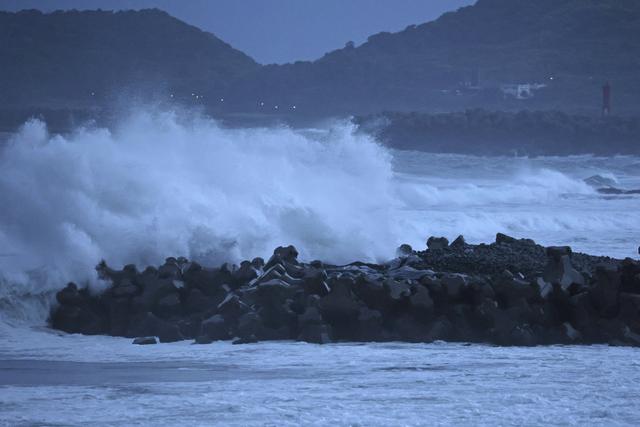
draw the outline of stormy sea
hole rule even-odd
[[[48,329],[47,322],[56,292],[71,280],[98,293],[107,285],[96,276],[95,266],[101,259],[117,269],[132,262],[141,267],[160,264],[167,256],[182,256],[213,266],[260,256],[267,259],[276,246],[294,244],[304,261],[319,259],[340,265],[355,261],[382,262],[392,259],[400,243],[424,249],[427,236],[464,237],[470,243],[492,242],[498,232],[533,240],[542,245],[570,245],[574,251],[617,258],[639,258],[640,231],[640,157],[480,157],[389,150],[345,121],[321,128],[294,129],[284,126],[231,130],[210,119],[174,112],[142,111],[107,129],[88,124],[61,135],[48,133],[46,122],[31,120],[14,133],[2,136],[0,151],[0,425],[222,425],[385,425],[492,424],[499,418],[503,424],[590,425],[637,425],[640,371],[637,348],[597,346],[494,347],[489,345],[436,342],[429,344],[386,343],[321,345],[292,342],[268,342],[235,346],[225,341],[197,347],[186,341],[155,346],[133,346],[128,338],[70,335]]]

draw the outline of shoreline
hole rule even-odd
[[[294,246],[277,248],[267,263],[259,257],[236,266],[225,264],[217,268],[207,268],[183,258],[167,258],[164,265],[139,271],[132,264],[115,271],[102,262],[97,268],[100,277],[112,283],[102,295],[93,295],[71,283],[56,294],[58,305],[52,309],[50,323],[53,328],[71,333],[128,337],[140,344],[191,340],[199,344],[231,339],[236,344],[278,340],[291,340],[315,343],[344,342],[403,342],[426,343],[436,341],[479,343],[507,346],[528,346],[562,344],[599,344],[640,346],[640,262],[629,258],[624,260],[573,253],[569,247],[543,247],[528,239],[516,239],[499,233],[492,244],[468,245],[461,236],[450,244],[445,238],[429,238],[426,251],[415,251],[406,244],[398,248],[398,257],[384,264],[354,263],[343,266],[328,265],[318,261],[299,263]]]

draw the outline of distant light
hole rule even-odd
[[[195,96],[195,93],[192,93],[191,96]]]
[[[296,105],[293,105],[292,108],[295,109],[297,108]]]
[[[172,94],[170,94],[170,97],[172,98],[175,96]]]
[[[95,96],[95,92],[91,92],[91,96]]]
[[[224,98],[220,98],[220,102],[224,102]]]
[[[548,78],[550,79],[548,80],[554,80],[554,77],[552,76]]]
[[[264,106],[264,102],[260,102],[260,106]]]
[[[277,104],[274,108],[277,109],[279,108]]]

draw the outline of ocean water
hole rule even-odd
[[[426,345],[397,343],[316,345],[303,343],[272,342],[237,346],[225,343],[197,346],[185,342],[152,346],[135,346],[125,339],[105,337],[60,336],[39,331],[30,331],[38,339],[27,342],[18,334],[13,334],[0,349],[0,425],[15,426],[143,425],[147,426],[200,425],[292,425],[340,425],[361,426],[384,425],[604,425],[637,425],[640,420],[639,398],[640,362],[638,349],[599,346],[583,347],[563,346],[528,348],[502,348],[489,346],[436,343]]]
[[[322,259],[333,263],[388,260],[402,242],[423,250],[427,236],[465,237],[470,243],[492,242],[497,232],[534,239],[544,245],[568,244],[578,251],[617,257],[636,257],[640,238],[640,195],[602,195],[596,188],[640,189],[640,157],[497,158],[390,151],[344,122],[327,129],[225,129],[209,119],[179,112],[142,111],[134,114],[110,131],[86,125],[67,135],[50,135],[42,121],[30,121],[0,145],[0,398],[0,425],[327,425],[638,425],[638,349],[599,347],[506,348],[440,343],[421,345],[399,343],[321,346],[299,343],[264,343],[242,346],[225,343],[194,347],[188,342],[140,347],[120,338],[69,336],[47,330],[46,319],[55,292],[71,279],[98,292],[106,285],[97,280],[93,267],[103,258],[112,266],[160,264],[166,256],[186,256],[209,265],[261,256],[267,258],[275,246],[294,243],[304,260]]]
[[[625,190],[640,190],[640,158],[632,156],[601,157],[585,156],[527,158],[482,157],[395,151],[393,160],[395,176],[406,205],[403,215],[414,230],[414,235],[444,235],[450,239],[462,233],[472,243],[492,242],[497,231],[523,238],[531,238],[544,245],[571,245],[575,251],[620,258],[630,257],[637,258],[640,244],[640,194],[624,195],[601,194],[596,189],[612,187]],[[413,239],[414,244],[423,248],[421,240]]]

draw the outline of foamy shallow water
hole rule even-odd
[[[278,342],[234,346],[227,342],[195,347],[186,342],[151,346],[135,346],[125,339],[103,337],[57,336],[50,333],[32,331],[28,344],[18,342],[19,336],[7,337],[8,347],[0,347],[0,424],[7,425],[201,425],[620,425],[637,425],[640,420],[640,387],[640,349],[599,346],[584,347],[562,346],[530,348],[503,348],[487,346],[439,343],[429,344],[405,344],[401,343],[313,345],[304,343]]]

